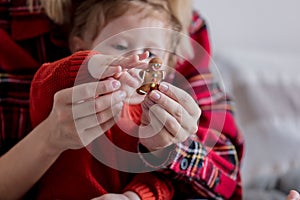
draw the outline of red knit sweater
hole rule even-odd
[[[173,195],[173,190],[169,182],[160,175],[149,173],[132,174],[118,171],[103,164],[94,158],[86,148],[78,150],[69,150],[64,152],[42,178],[38,185],[38,199],[88,199],[102,195],[106,193],[121,193],[128,190],[136,192],[142,199],[171,199]],[[86,51],[79,52],[69,57],[54,63],[49,63],[42,66],[36,75],[32,83],[30,107],[31,118],[33,126],[37,125],[49,115],[53,104],[53,95],[59,90],[73,86],[75,78],[80,67],[82,66],[81,70],[86,71],[86,67],[84,60],[95,54],[95,52]],[[116,167],[118,161],[125,158],[120,157],[114,146],[107,145],[104,141],[107,137],[113,144],[127,151],[133,152],[137,152],[137,138],[132,137],[125,133],[116,125],[104,135],[92,143],[88,148],[90,150],[100,152],[101,160],[106,159]],[[139,124],[139,116],[141,116],[141,110],[140,106],[125,106],[123,110],[121,120],[131,120]],[[87,81],[93,79],[86,75],[79,77],[80,81]],[[130,163],[130,159],[124,162]]]
[[[214,82],[208,68],[209,55],[201,49],[196,50],[197,56],[189,63],[185,63],[175,69],[191,83],[194,92],[193,97],[198,103],[202,110],[197,137],[181,144],[176,145],[176,156],[164,172],[172,182],[172,185],[160,174],[155,173],[134,175],[116,171],[103,165],[90,156],[87,150],[71,151],[65,152],[39,182],[40,199],[50,198],[81,199],[90,198],[108,192],[121,192],[127,190],[133,190],[143,198],[167,199],[172,196],[173,191],[172,187],[176,188],[175,197],[179,199],[190,197],[196,198],[200,197],[232,199],[242,199],[242,188],[239,169],[243,151],[243,139],[235,125],[230,101]],[[54,93],[64,88],[73,86],[79,67],[87,56],[89,52],[78,52],[72,56],[50,64],[45,64],[36,75],[32,85],[31,96],[31,113],[34,126],[47,117],[52,107]],[[123,133],[116,126],[105,135],[121,148],[136,152],[136,140]],[[193,38],[209,53],[210,51],[206,28],[200,18],[195,25],[196,29],[192,30]],[[88,81],[89,77],[84,63],[80,72],[79,82]],[[122,159],[116,155],[114,150],[104,148],[104,151],[109,158],[115,158],[112,162]],[[138,121],[132,114],[138,114],[140,110],[139,106],[130,108],[131,120]],[[148,160],[144,160],[146,165],[156,168]],[[181,85],[179,80],[179,87],[184,89],[186,85]],[[95,147],[100,145],[92,145],[91,150]],[[108,179],[102,180],[103,175]],[[145,178],[141,182],[143,175]],[[121,138],[122,142],[117,141]]]
[[[237,133],[230,107],[219,107],[225,102],[212,98],[212,107],[203,107],[204,102],[200,99],[207,98],[203,95],[206,90],[202,86],[197,88],[196,97],[202,110],[202,114],[200,128],[198,134],[199,138],[205,142],[204,133],[214,133],[216,129],[223,136],[214,140],[221,141],[211,154],[203,158],[196,154],[188,148],[178,148],[178,156],[171,167],[168,169],[176,173],[175,181],[179,182],[180,186],[187,188],[188,194],[214,198],[220,196],[231,199],[241,199],[242,188],[239,171],[239,167],[242,156],[243,148],[243,144],[242,137]],[[56,29],[49,31],[52,26],[47,19],[43,16],[39,19],[40,13],[25,11],[26,0],[4,0],[0,2],[0,11],[1,15],[0,24],[0,72],[5,72],[22,73],[34,70],[39,66],[35,63],[42,63],[60,59],[68,54],[68,50],[61,43],[63,40]],[[31,78],[26,76],[20,82],[20,77],[17,77],[1,73],[0,84],[4,88],[10,88],[9,91],[5,90],[0,90],[0,98],[1,102],[0,109],[1,119],[0,154],[6,151],[16,142],[29,132],[27,110],[28,90]],[[209,42],[206,29],[202,28],[201,22],[196,13],[191,31],[192,37],[203,46],[205,50],[209,52]],[[179,70],[186,78],[190,78],[202,71],[206,74],[208,70],[205,58],[197,56],[195,62],[200,59],[201,63],[194,63],[198,71],[188,65],[183,65]],[[210,127],[209,120],[215,119],[216,113],[226,113],[226,127]],[[204,166],[196,162],[191,162],[185,171],[180,168],[181,161],[185,161],[188,156],[194,157],[198,160],[202,161],[204,159]],[[10,9],[10,3],[22,2],[21,6],[15,9]],[[46,105],[50,106],[52,97],[50,97],[50,102],[38,103],[38,105]],[[50,184],[42,181],[38,184],[42,188],[44,184]],[[78,176],[74,182],[79,182],[83,179]],[[12,43],[12,39],[19,44],[22,48]],[[47,113],[43,113],[41,119],[47,117]],[[237,168],[233,171],[227,170],[232,168],[233,165]],[[63,189],[57,189],[65,191],[68,190],[64,184]],[[213,95],[217,97],[220,93],[215,92]],[[8,18],[4,17],[3,12],[7,13]],[[134,176],[138,183],[139,176]],[[176,192],[181,193],[180,189],[176,188]],[[33,58],[27,58],[29,53]],[[236,155],[238,158],[238,162],[234,159]],[[49,71],[47,70],[45,76],[46,78]],[[43,95],[52,96],[43,92]],[[229,148],[221,148],[221,145]],[[237,172],[239,176],[233,176]],[[2,29],[8,31],[3,33]],[[14,142],[10,142],[12,137]],[[70,168],[64,172],[69,172]],[[160,190],[160,192],[165,191],[169,190]],[[192,78],[190,82],[195,81]],[[23,101],[20,101],[19,95]],[[7,102],[13,102],[8,105]],[[77,154],[78,157],[83,154]],[[227,183],[230,178],[230,184]],[[46,97],[44,100],[49,101]],[[76,193],[75,187],[73,192]],[[130,183],[127,187],[131,187]]]

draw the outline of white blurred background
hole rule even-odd
[[[221,74],[218,78],[224,83],[224,90],[233,97],[236,107],[236,119],[245,139],[245,154],[242,165],[242,175],[244,187],[244,200],[283,200],[291,188],[300,191],[300,0],[194,0],[195,7],[207,21],[213,53],[212,70]]]
[[[274,51],[296,51],[300,53],[300,0],[234,0],[194,0],[194,5],[202,14],[208,22],[211,34],[212,43],[215,51],[219,49],[234,47],[254,49],[260,49]]]

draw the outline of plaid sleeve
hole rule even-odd
[[[157,170],[166,167],[161,172],[170,176],[174,179],[175,187],[175,196],[182,198],[198,198],[200,197],[218,199],[242,199],[242,188],[240,174],[240,163],[243,153],[243,139],[235,123],[230,99],[220,90],[217,84],[212,79],[212,74],[202,74],[202,76],[194,77],[190,80],[191,85],[198,85],[193,87],[195,94],[194,98],[196,99],[202,111],[202,114],[199,121],[199,126],[197,134],[185,141],[170,148],[165,159],[156,161],[153,157],[141,156],[144,162],[150,167]]]
[[[217,84],[212,79],[211,74],[203,74],[202,79],[193,77],[190,85],[194,85],[195,97],[202,111],[202,115],[200,118],[198,131],[196,135],[183,143],[178,144],[176,150],[177,154],[173,162],[169,167],[175,179],[183,181],[193,188],[196,196],[219,199],[242,199],[242,192],[240,174],[240,163],[243,152],[243,139],[235,123],[230,99],[220,90]]]
[[[242,199],[242,189],[240,173],[240,164],[243,153],[243,139],[235,123],[234,114],[231,100],[219,87],[218,82],[214,80],[213,76],[209,68],[211,56],[207,27],[204,20],[196,13],[194,13],[194,18],[191,30],[191,36],[202,47],[198,49],[194,49],[196,56],[191,62],[187,62],[178,67],[178,71],[189,81],[189,86],[177,84],[177,86],[190,92],[202,110],[202,114],[199,120],[199,127],[196,136],[183,143],[177,145],[175,158],[169,169],[179,183],[183,181],[189,184],[179,184],[177,191],[185,191],[189,194],[194,191],[194,197],[202,197],[218,199]]]
[[[171,150],[168,158],[166,162],[161,162],[161,166],[171,162],[163,172],[172,176],[176,185],[175,190],[175,196],[180,199],[187,198],[198,198],[200,197],[218,199],[242,199],[242,189],[240,173],[240,164],[243,153],[243,139],[235,123],[233,112],[232,102],[220,88],[210,72],[209,67],[210,59],[210,48],[207,27],[203,19],[196,13],[194,15],[194,21],[191,28],[191,37],[202,47],[195,50],[196,56],[189,62],[185,62],[175,69],[189,82],[189,86],[180,83],[180,77],[176,77],[175,80],[179,80],[176,85],[191,94],[198,104],[202,111],[202,114],[199,120],[199,127],[196,135],[184,142],[176,145],[175,149]],[[146,164],[152,167],[159,168],[151,163],[147,162],[148,159],[144,156],[142,158]],[[159,162],[154,163],[159,165]]]

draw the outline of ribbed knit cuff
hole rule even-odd
[[[154,193],[152,192],[150,188],[145,185],[133,184],[128,185],[125,189],[124,192],[129,191],[131,191],[135,193],[139,196],[141,200],[154,200],[158,199],[156,198]]]
[[[131,191],[135,193],[143,200],[169,200],[173,198],[174,192],[173,186],[170,179],[166,179],[165,177],[160,174],[153,172],[151,173],[147,173],[137,174],[131,182],[131,183],[127,185],[123,192],[130,191]]]
[[[88,63],[92,56],[93,56],[100,53],[96,51],[92,51],[88,50],[89,51],[80,51],[75,53],[71,56],[69,61],[70,67],[70,76],[74,81],[75,85],[78,85],[84,83],[97,81],[97,80],[93,78],[90,74],[88,70]]]

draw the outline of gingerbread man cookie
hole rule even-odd
[[[136,92],[141,95],[143,95],[147,94],[151,91],[157,89],[158,89],[159,84],[165,77],[165,71],[160,69],[162,66],[162,61],[160,58],[156,57],[150,60],[148,64],[148,68],[140,73],[142,79],[144,80],[142,86],[137,89]]]

